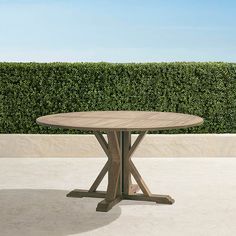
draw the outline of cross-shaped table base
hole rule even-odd
[[[79,198],[84,197],[105,198],[103,201],[99,202],[97,206],[96,211],[106,212],[110,210],[113,206],[123,199],[127,200],[144,201],[149,201],[158,203],[163,204],[174,204],[174,199],[167,195],[160,195],[152,194],[145,183],[142,178],[131,159],[131,157],[139,144],[142,140],[147,132],[147,131],[141,132],[131,147],[131,131],[107,131],[108,142],[106,141],[101,133],[96,131],[95,135],[98,141],[102,147],[108,158],[108,160],[99,174],[95,181],[92,185],[89,190],[84,190],[76,189],[71,192],[67,194],[67,197],[75,197]],[[107,172],[108,172],[108,182],[107,191],[96,191],[99,185]],[[131,179],[131,173],[137,183],[138,184],[132,184]],[[143,194],[138,194],[136,193],[140,188]]]

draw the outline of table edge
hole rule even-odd
[[[166,130],[181,129],[194,127],[199,126],[204,123],[204,119],[202,117],[198,117],[202,119],[200,122],[193,124],[182,126],[165,127],[157,128],[119,128],[100,128],[82,127],[65,126],[57,125],[53,125],[45,123],[38,121],[38,117],[36,120],[36,123],[43,126],[56,128],[69,129],[79,130],[86,131],[124,131],[151,131]]]

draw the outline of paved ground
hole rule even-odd
[[[106,160],[101,158],[79,159],[72,158],[60,159],[15,159],[0,158],[0,236],[57,236],[76,235],[119,236],[141,235],[154,236],[229,236],[236,235],[236,159],[223,158],[219,159],[196,158],[192,159],[180,158],[157,159],[139,158],[134,161],[153,193],[170,194],[177,202],[173,205],[157,205],[153,203],[141,202],[123,201],[107,213],[96,212],[95,208],[100,199],[85,198],[79,199],[65,198],[66,193],[75,188],[88,188],[93,181],[102,165]],[[103,181],[100,189],[105,189],[107,181]]]

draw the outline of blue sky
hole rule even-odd
[[[40,62],[63,61],[86,61],[95,62],[99,61],[116,62],[149,62],[172,61],[221,61],[236,62],[236,1],[230,0],[185,0],[121,0],[117,1],[113,0],[46,0],[0,0],[0,61],[35,61]]]

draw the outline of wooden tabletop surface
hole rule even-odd
[[[180,113],[164,112],[140,111],[93,111],[89,112],[81,112],[61,113],[44,116],[37,118],[36,122],[41,125],[53,127],[68,128],[82,130],[92,130],[109,131],[113,130],[118,131],[133,131],[156,130],[173,129],[180,128],[184,128],[191,127],[199,125],[203,123],[203,119],[200,117],[187,114]]]

